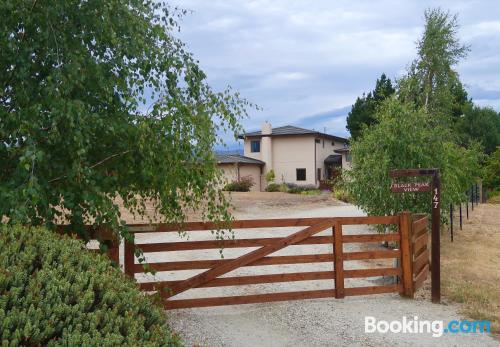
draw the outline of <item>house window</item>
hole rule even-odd
[[[317,168],[317,180],[321,180],[321,168]]]
[[[296,180],[299,181],[305,181],[306,179],[306,169],[304,168],[300,168],[296,169]]]
[[[335,142],[333,140],[331,143],[332,146],[335,146]]]
[[[346,162],[350,162],[352,161],[352,157],[350,153],[346,153]]]
[[[315,139],[315,143],[320,143],[321,142],[320,139]]]
[[[253,153],[260,152],[260,140],[252,140],[251,143],[251,152]]]

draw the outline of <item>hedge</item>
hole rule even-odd
[[[281,187],[281,185],[276,183],[269,183],[266,188],[266,192],[279,192]]]
[[[180,342],[171,332],[165,321],[166,316],[163,310],[138,290],[132,281],[124,276],[119,269],[112,266],[105,256],[90,252],[84,248],[83,242],[66,236],[62,237],[40,227],[30,229],[17,226],[12,227],[4,225],[0,227],[0,338],[3,346],[31,345],[66,346],[179,346]]]
[[[231,182],[225,185],[226,186],[222,189],[225,191],[238,192],[246,192],[250,191],[251,187],[255,184],[252,177],[250,176],[244,176],[237,180]]]

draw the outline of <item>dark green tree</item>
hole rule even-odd
[[[413,61],[408,70],[408,74],[398,82],[398,94],[404,101],[413,103],[418,107],[422,107],[435,118],[439,118],[443,122],[448,122],[452,116],[459,116],[462,112],[462,107],[469,102],[467,95],[460,81],[458,73],[454,70],[454,66],[468,54],[469,47],[462,44],[458,37],[458,15],[452,15],[447,11],[437,8],[426,10],[424,15],[425,19],[425,26],[423,35],[417,43],[417,58]]]
[[[500,194],[500,147],[498,147],[488,158],[485,165],[484,170],[484,183],[487,188],[498,191]]]
[[[175,222],[184,220],[188,208],[201,208],[206,219],[228,219],[227,204],[216,186],[220,178],[211,149],[222,140],[216,134],[220,130],[238,133],[238,118],[245,113],[247,102],[229,90],[215,93],[207,84],[205,76],[183,43],[172,34],[179,30],[177,19],[184,14],[162,2],[137,0],[115,1],[23,1],[8,0],[0,2],[0,158],[0,215],[10,221],[52,227],[56,221],[65,221],[78,228],[87,223],[105,224],[116,228],[121,224],[117,200],[139,216],[146,213],[145,203],[152,201],[157,214],[165,221]]]
[[[409,67],[407,75],[398,80],[396,96],[383,101],[372,115],[375,119],[375,124],[365,130],[362,136],[351,142],[351,153],[353,157],[353,169],[347,173],[347,186],[356,203],[368,213],[378,215],[393,214],[399,211],[430,212],[428,196],[411,194],[393,194],[390,190],[391,181],[388,172],[393,169],[436,167],[440,169],[442,181],[442,202],[444,206],[462,201],[467,198],[463,191],[480,176],[480,164],[482,157],[477,139],[477,133],[466,139],[468,146],[460,146],[455,125],[464,122],[461,116],[472,104],[453,67],[466,55],[468,48],[460,44],[457,35],[458,26],[457,17],[438,9],[432,9],[425,12],[425,31],[417,46],[418,56]]]
[[[432,118],[423,108],[415,109],[414,104],[404,103],[395,98],[390,98],[381,104],[376,113],[377,123],[364,131],[363,136],[350,142],[353,161],[353,169],[345,172],[348,191],[358,206],[371,215],[389,215],[406,210],[414,212],[430,212],[429,194],[395,194],[390,191],[391,181],[388,172],[395,169],[438,167],[441,171],[442,189],[442,206],[462,201],[467,198],[464,192],[479,174],[479,163],[478,146],[472,146],[467,149],[456,145],[450,128],[435,125]]]
[[[456,123],[456,127],[461,145],[467,145],[473,141],[480,142],[483,147],[486,154],[491,154],[500,144],[500,116],[496,111],[489,107],[471,106],[464,110],[464,114],[457,119]]]
[[[376,120],[374,116],[377,106],[384,100],[395,92],[395,90],[389,77],[388,79],[385,74],[382,74],[380,78],[376,80],[376,85],[374,90],[366,95],[364,94],[360,97],[357,98],[348,115],[346,128],[348,129],[353,139],[355,139],[359,137],[365,127],[370,126],[376,123]]]

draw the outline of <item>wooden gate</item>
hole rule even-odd
[[[410,234],[411,244],[411,263],[413,280],[411,294],[408,296],[413,297],[415,291],[422,287],[423,283],[427,278],[429,273],[429,242],[428,223],[428,219],[426,215],[414,215]]]
[[[248,238],[228,240],[183,241],[151,243],[125,242],[124,267],[125,273],[133,277],[145,271],[143,265],[136,262],[134,252],[135,247],[140,248],[146,256],[162,252],[255,247],[259,247],[233,259],[167,261],[169,262],[148,262],[147,267],[157,271],[172,271],[206,269],[202,272],[182,280],[139,283],[140,288],[146,291],[158,291],[163,299],[165,308],[170,309],[239,304],[331,297],[340,298],[347,296],[396,292],[409,297],[413,296],[414,288],[420,285],[426,275],[421,275],[428,266],[423,260],[421,220],[412,223],[410,213],[402,213],[395,216],[313,218],[246,220],[233,221],[231,226],[232,230],[244,229],[298,227],[303,228],[283,237]],[[176,296],[193,288],[202,288],[285,282],[310,281],[315,280],[331,280],[331,287],[324,289],[263,293],[247,295],[176,299]],[[220,277],[242,267],[284,264],[326,263],[334,264],[331,271],[288,272],[256,275]],[[286,255],[271,255],[274,253],[293,245],[317,245],[328,243],[333,251],[316,254]],[[394,232],[383,234],[343,234],[344,225],[395,225]],[[345,286],[345,279],[371,277],[396,276],[400,279],[394,283],[373,286],[351,287]],[[369,261],[392,258],[400,259],[394,265],[376,268],[344,269],[344,263],[353,260]],[[141,233],[176,232],[180,230],[179,226],[163,224],[156,225],[129,225],[130,230],[136,235]],[[344,245],[352,243],[379,243],[385,241],[398,245],[394,249],[350,251],[344,251]],[[187,232],[218,229],[214,223],[189,222],[183,225],[182,230]],[[412,273],[423,266],[415,279]],[[415,239],[410,239],[413,227]],[[415,253],[411,249],[420,251]]]

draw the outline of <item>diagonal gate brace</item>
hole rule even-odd
[[[275,242],[238,257],[204,272],[187,279],[172,286],[168,292],[164,292],[163,296],[167,298],[183,292],[191,288],[197,287],[231,271],[238,268],[249,264],[259,259],[286,247],[297,243],[319,232],[331,227],[335,224],[335,218],[311,226],[292,234],[284,238],[277,238]]]

